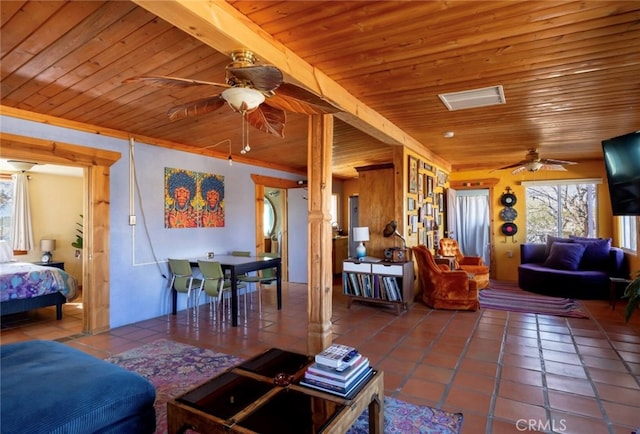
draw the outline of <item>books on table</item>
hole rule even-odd
[[[354,347],[338,344],[332,344],[320,353],[315,355],[315,362],[327,366],[334,368],[344,368],[349,365],[349,364],[358,353],[358,352]]]
[[[361,374],[354,378],[353,382],[347,386],[338,386],[327,383],[323,381],[319,381],[309,378],[305,375],[304,379],[300,380],[300,384],[318,390],[338,395],[342,397],[349,397],[363,385],[374,374],[374,370],[370,366],[363,370]]]
[[[374,370],[369,364],[369,359],[360,354],[355,348],[349,346],[337,344],[334,344],[315,356],[315,362],[308,367],[300,384],[312,388],[344,397],[348,397],[352,394],[373,375]]]

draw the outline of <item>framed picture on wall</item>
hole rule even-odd
[[[408,211],[413,211],[415,208],[415,199],[410,197],[409,199],[408,197],[408,203],[407,205]]]
[[[408,174],[408,193],[418,193],[418,172],[417,159],[409,155],[408,160],[409,169]]]
[[[423,195],[424,191],[424,178],[423,174],[418,173],[417,176],[418,180],[418,184],[417,191],[420,195]],[[418,167],[420,164],[419,162]]]
[[[442,193],[438,193],[438,208],[441,210],[439,211],[444,211],[444,193],[440,192]]]
[[[434,184],[434,182],[433,177],[429,176],[427,176],[427,180],[426,185],[427,191],[426,196],[428,197],[433,196]]]
[[[441,187],[445,185],[447,181],[448,177],[446,173],[439,169],[436,170],[437,186],[440,187]]]

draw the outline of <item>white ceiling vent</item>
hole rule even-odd
[[[451,111],[472,108],[488,106],[501,104],[505,104],[506,102],[502,85],[464,91],[441,94],[438,95],[446,107]]]

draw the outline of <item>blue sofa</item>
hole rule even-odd
[[[2,433],[90,433],[111,434],[134,433],[138,434],[153,433],[156,427],[154,403],[156,394],[154,386],[142,376],[58,342],[34,340],[0,346],[0,421]]]
[[[525,290],[546,295],[583,299],[605,299],[609,297],[610,282],[609,277],[628,277],[623,251],[619,248],[610,246],[611,239],[594,239],[574,237],[566,239],[550,237],[547,244],[525,243],[520,246],[521,262],[518,268],[518,281],[519,287]]]

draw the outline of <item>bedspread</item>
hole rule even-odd
[[[20,262],[0,263],[0,302],[11,300],[30,298],[57,292],[62,293],[69,301],[75,298],[78,294],[78,283],[75,278],[63,270],[53,267],[46,267],[28,263]]]

